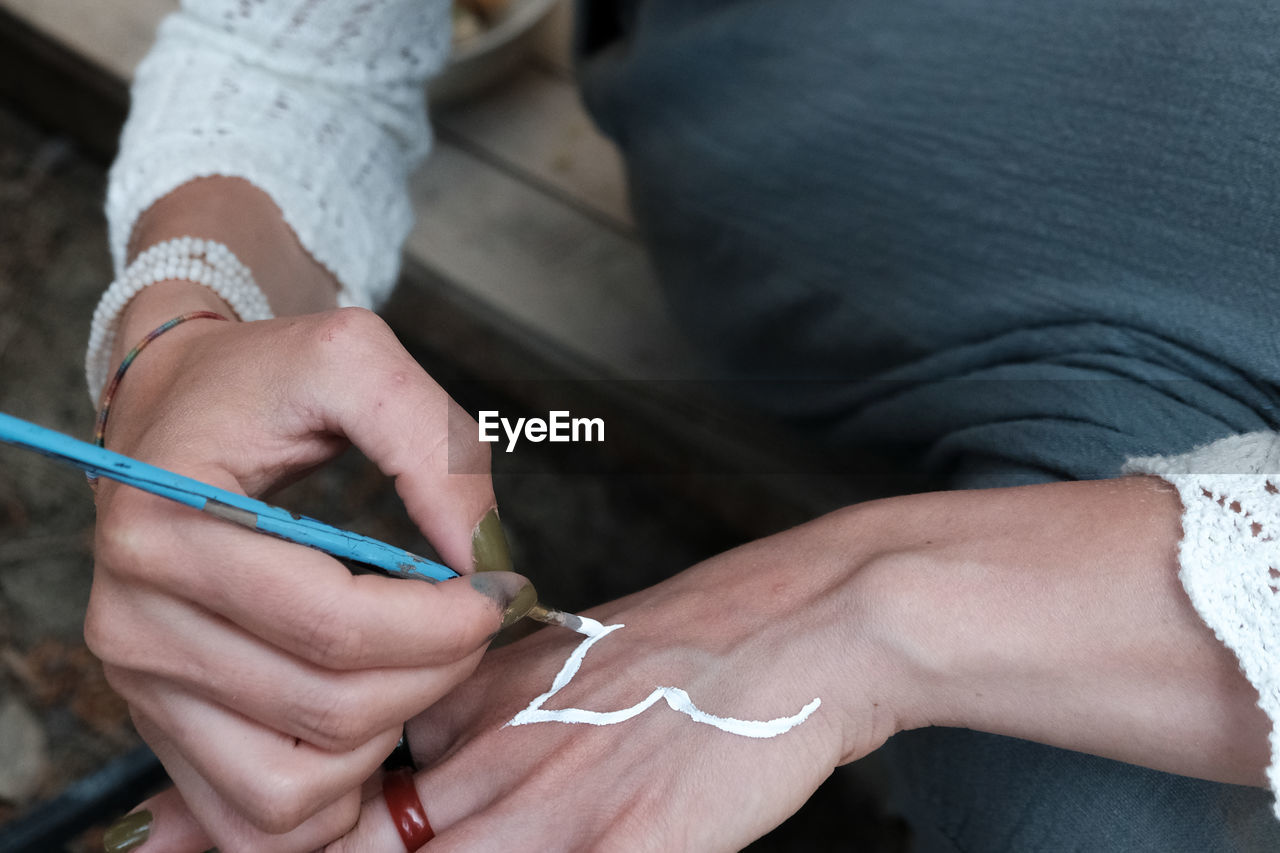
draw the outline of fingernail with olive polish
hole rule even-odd
[[[141,810],[124,816],[111,825],[103,835],[103,843],[106,853],[124,853],[135,850],[143,844],[149,837],[153,816],[149,810]]]
[[[528,583],[520,591],[503,612],[501,628],[505,629],[526,616],[538,602],[537,592],[532,584]]]
[[[495,572],[469,575],[468,580],[473,589],[491,599],[502,612],[502,628],[507,627],[527,614],[537,600],[536,590],[530,582],[518,575],[506,572]]]
[[[498,515],[497,508],[488,511],[474,529],[472,541],[473,555],[473,566],[477,572],[498,571],[512,571],[512,562],[508,542]]]

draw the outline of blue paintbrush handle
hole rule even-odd
[[[31,449],[53,459],[73,465],[93,476],[106,477],[267,534],[319,550],[339,558],[361,563],[395,576],[426,580],[434,582],[456,577],[456,573],[446,566],[375,539],[342,529],[139,461],[0,412],[0,441]]]

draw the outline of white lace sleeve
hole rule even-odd
[[[1179,549],[1180,579],[1195,609],[1216,635],[1237,656],[1244,674],[1261,695],[1259,704],[1271,720],[1271,762],[1266,774],[1272,791],[1280,795],[1280,433],[1261,432],[1226,438],[1181,456],[1130,459],[1124,473],[1154,474],[1178,488],[1183,506],[1183,538]],[[1275,811],[1280,818],[1280,800]]]
[[[400,245],[410,229],[412,214],[406,187],[408,174],[430,147],[422,82],[447,59],[451,34],[449,0],[188,0],[161,24],[155,45],[137,69],[132,90],[132,107],[110,175],[107,199],[111,251],[118,276],[123,268],[127,243],[136,218],[156,200],[191,179],[211,175],[240,176],[272,196],[304,247],[340,280],[342,304],[372,306],[385,297],[397,276]]]

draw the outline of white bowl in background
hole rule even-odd
[[[560,0],[512,0],[502,17],[491,27],[454,45],[448,65],[428,85],[429,102],[434,106],[446,106],[471,97],[505,77],[526,57],[531,48],[534,29]]]

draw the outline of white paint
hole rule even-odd
[[[671,709],[686,715],[696,722],[712,726],[732,734],[756,738],[770,738],[784,733],[805,720],[821,705],[820,698],[815,698],[794,715],[766,721],[746,720],[712,715],[698,708],[685,690],[677,687],[658,687],[643,700],[629,708],[604,712],[573,708],[550,710],[541,707],[552,697],[570,683],[579,670],[587,652],[595,643],[625,625],[619,624],[605,626],[596,621],[584,617],[581,632],[588,636],[571,654],[553,681],[551,690],[539,696],[506,725],[517,726],[540,722],[558,722],[575,724],[612,725],[631,719],[663,699]]]
[[[581,625],[574,630],[588,637],[595,637],[601,635],[606,632],[606,627],[599,621],[583,616],[576,617],[581,620]]]

